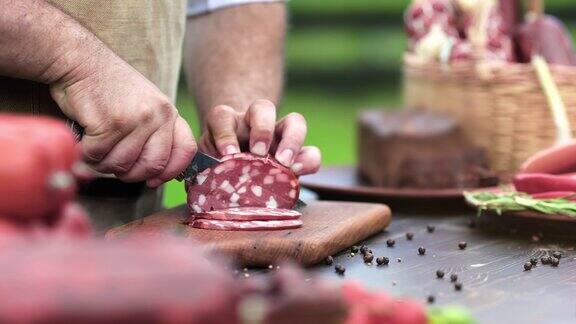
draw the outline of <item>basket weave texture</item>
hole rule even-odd
[[[548,102],[540,84],[536,73],[531,64],[492,62],[464,62],[447,65],[436,62],[424,62],[412,54],[406,54],[404,58],[404,96],[406,106],[420,108],[444,113],[458,120],[464,133],[471,142],[486,149],[489,157],[492,169],[502,176],[513,174],[526,159],[538,151],[553,145],[556,140],[556,129]],[[571,125],[576,125],[576,68],[568,66],[550,66],[551,71],[566,107]]]

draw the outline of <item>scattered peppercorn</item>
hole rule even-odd
[[[435,301],[435,297],[433,295],[429,295],[427,298],[427,302],[430,304],[433,304]]]
[[[412,240],[414,236],[414,234],[409,232],[407,233],[406,234],[406,239],[408,240]]]
[[[401,263],[402,261],[401,257],[400,259],[399,257],[397,260],[398,263]]]
[[[429,233],[433,233],[435,230],[435,226],[429,225],[427,226],[427,230]]]
[[[372,253],[366,253],[363,258],[365,263],[369,263],[373,261],[374,257]]]
[[[334,261],[333,257],[332,256],[328,256],[325,260],[325,264],[328,265],[332,265]]]
[[[463,284],[461,283],[455,283],[454,287],[456,291],[461,291],[463,287]]]
[[[336,265],[335,268],[336,273],[340,274],[340,275],[344,274],[346,270],[344,266],[340,265]]]
[[[389,263],[389,258],[387,257],[379,257],[376,259],[376,263],[379,265],[388,265]]]
[[[393,247],[395,244],[395,240],[393,239],[388,239],[386,243],[388,247]]]
[[[367,252],[368,248],[366,245],[362,245],[360,248],[360,252],[363,254],[365,254]]]
[[[423,247],[419,247],[418,250],[418,254],[420,255],[424,255],[426,253],[426,249]]]
[[[552,256],[558,259],[561,259],[562,255],[560,251],[554,251],[552,254]]]
[[[542,256],[540,260],[543,265],[550,264],[551,261],[550,256],[544,256],[543,258]]]
[[[552,256],[551,261],[552,266],[556,267],[559,266],[560,260],[557,258],[553,257]]]
[[[467,245],[467,242],[461,241],[463,242],[459,242],[458,245],[459,249],[463,250],[466,249]]]
[[[352,246],[351,248],[351,252],[354,253],[358,253],[359,249],[359,247],[357,246]]]
[[[444,271],[441,270],[437,270],[436,275],[438,279],[442,279],[445,275]]]
[[[456,282],[458,280],[458,276],[455,274],[451,274],[450,278],[451,282]]]
[[[524,267],[524,270],[527,271],[531,270],[532,268],[532,263],[530,262],[526,262],[523,267]]]
[[[532,257],[530,260],[530,263],[534,266],[536,266],[538,262],[538,259],[536,257]]]

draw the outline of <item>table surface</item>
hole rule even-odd
[[[435,296],[435,305],[462,305],[469,309],[478,323],[576,323],[576,254],[574,241],[555,239],[544,234],[540,242],[535,242],[531,233],[510,231],[501,227],[488,226],[481,218],[477,226],[470,228],[469,221],[477,218],[472,212],[449,216],[410,214],[395,214],[392,222],[387,230],[362,243],[372,249],[375,257],[386,256],[390,258],[389,266],[366,265],[359,253],[351,258],[349,249],[335,257],[335,262],[346,267],[345,276],[335,274],[333,266],[319,265],[309,270],[311,274],[338,280],[346,279],[361,282],[367,287],[386,291],[396,296],[405,296],[425,301],[430,294]],[[523,266],[532,257],[540,257],[558,250],[563,254],[559,267],[539,264],[530,271],[524,271]],[[463,284],[463,291],[456,291],[449,278],[451,273],[456,273]],[[436,279],[436,270],[446,271],[444,279]],[[396,239],[395,247],[387,247],[386,241],[390,238]],[[467,248],[461,251],[457,244],[462,241],[467,241]],[[417,251],[420,246],[426,247],[426,255],[419,255]],[[408,241],[404,235],[408,232],[414,233],[413,241]],[[436,226],[433,234],[427,231],[427,224]]]

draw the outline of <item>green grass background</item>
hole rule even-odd
[[[308,120],[309,132],[307,143],[321,147],[324,164],[350,164],[355,162],[355,122],[358,111],[372,107],[396,107],[401,105],[400,76],[400,60],[406,43],[402,25],[402,14],[409,1],[405,0],[293,0],[289,2],[291,14],[291,25],[287,45],[287,84],[281,111],[281,115],[293,111],[301,112]],[[560,17],[576,33],[576,0],[547,0],[547,11]],[[186,86],[181,83],[177,105],[197,135],[199,128],[193,103],[186,90]],[[169,207],[184,203],[185,193],[181,183],[173,181],[166,186],[165,204]]]

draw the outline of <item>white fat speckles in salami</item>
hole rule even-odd
[[[200,194],[198,198],[198,203],[201,207],[202,206],[205,204],[206,200],[206,196],[202,194]]]
[[[273,183],[274,183],[274,177],[270,176],[266,176],[265,178],[264,176],[263,184],[265,185],[269,185]]]
[[[255,185],[251,187],[251,191],[253,192],[256,197],[261,197],[262,195],[262,187],[258,186],[259,185]]]
[[[270,196],[270,197],[266,203],[266,207],[269,208],[278,208],[278,204],[276,200],[275,200],[273,196]]]
[[[270,157],[263,157],[245,153],[242,153],[224,157],[221,163],[200,173],[206,177],[187,183],[188,201],[191,210],[194,210],[193,204],[197,205],[204,211],[224,209],[231,206],[248,207],[266,207],[290,209],[295,205],[299,194],[299,187],[297,178],[291,170]]]
[[[194,204],[193,203],[192,208],[195,213],[201,213],[202,211],[202,207],[201,209],[198,205]]]
[[[292,229],[301,227],[303,224],[301,220],[280,220],[258,221],[239,221],[217,220],[198,219],[190,222],[190,226],[202,229],[229,231],[268,231],[275,230]]]

